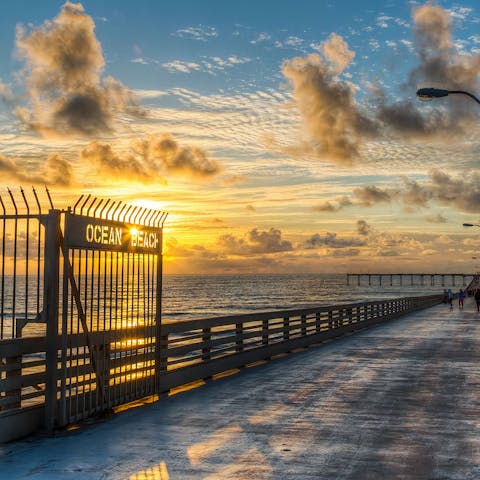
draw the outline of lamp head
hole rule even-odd
[[[438,98],[448,96],[449,92],[449,91],[444,89],[430,88],[422,88],[418,90],[417,90],[416,94],[419,99],[423,101],[429,101],[435,98]]]

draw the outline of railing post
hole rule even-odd
[[[269,343],[269,323],[268,319],[262,321],[262,345],[268,345]]]
[[[284,328],[283,335],[283,339],[286,341],[288,341],[290,337],[289,318],[290,317],[284,317],[283,320],[283,330]]]
[[[22,372],[22,355],[11,357],[6,357],[5,361],[6,379],[21,378]],[[9,400],[9,402],[5,405],[4,410],[17,408],[21,408],[21,388],[15,388],[5,392],[5,397],[1,397]],[[0,405],[0,411],[3,409]]]
[[[202,329],[202,340],[203,344],[202,349],[202,359],[203,361],[210,360],[211,358],[211,344],[210,346],[211,338],[211,329],[212,328],[209,327]]]
[[[168,353],[169,333],[162,333],[160,336],[160,340],[158,344],[159,353],[158,358],[158,367],[156,373],[159,379],[159,388],[158,393],[162,393],[163,389],[161,387],[162,376],[167,373],[168,369]]]
[[[332,310],[329,310],[328,313],[328,326],[329,330],[333,328],[333,315]]]
[[[44,311],[46,322],[46,338],[47,342],[46,351],[46,373],[45,396],[45,426],[48,431],[52,431],[55,427],[57,423],[57,394],[58,334],[59,294],[59,268],[60,246],[60,210],[51,209],[46,217],[46,222],[44,266]]]
[[[235,352],[239,352],[243,351],[243,323],[236,323],[235,326],[236,341],[235,342]]]
[[[307,332],[306,323],[306,315],[302,315],[301,318],[301,334],[302,336],[306,336]]]
[[[321,316],[320,312],[316,312],[315,321],[315,327],[316,333],[320,333],[321,329]]]

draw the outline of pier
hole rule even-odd
[[[480,349],[480,318],[470,299],[462,312],[441,304],[328,343],[299,350],[290,355],[214,377],[196,388],[161,398],[157,402],[127,411],[105,420],[51,437],[41,437],[3,446],[0,456],[1,472],[7,478],[38,480],[43,478],[124,479],[300,479],[341,479],[446,478],[453,479],[478,478],[480,471],[480,438],[478,397]]]
[[[71,209],[57,210],[51,201],[48,211],[42,210],[35,189],[33,209],[23,191],[19,203],[10,191],[10,203],[0,197],[0,299],[0,478],[30,479],[55,478],[111,479],[124,478],[133,480],[182,478],[233,479],[276,479],[477,478],[480,470],[477,389],[480,379],[477,368],[480,351],[480,319],[470,298],[464,311],[449,310],[440,294],[391,298],[382,300],[235,315],[174,322],[161,321],[163,212],[141,209],[82,195]],[[19,224],[28,234],[18,236]],[[412,282],[423,274],[409,274]],[[448,274],[454,283],[459,274]],[[461,274],[464,284],[470,276]]]
[[[390,286],[439,286],[443,287],[450,286],[466,286],[473,278],[474,274],[456,273],[369,273],[346,273],[347,285],[349,285]]]

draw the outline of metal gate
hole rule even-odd
[[[162,261],[162,234],[166,213],[89,196],[81,196],[73,207],[66,210],[55,210],[48,193],[49,204],[48,213],[42,213],[37,193],[33,190],[38,212],[32,215],[25,193],[21,193],[27,213],[20,215],[14,193],[8,191],[13,211],[9,211],[0,195],[0,204],[3,208],[2,252],[0,296],[0,373],[0,407],[4,404],[2,415],[7,410],[28,408],[28,395],[35,396],[38,405],[44,399],[44,424],[48,429],[69,424],[125,403],[153,394],[157,391],[159,375],[159,345],[161,321]],[[21,338],[22,328],[30,322],[44,322],[43,334],[37,329],[33,338]],[[27,359],[34,352],[37,361],[28,365],[32,378],[29,387],[38,393],[25,391]],[[30,244],[32,219],[37,222],[36,241]],[[10,332],[8,345],[4,341],[6,328]],[[20,267],[25,278],[24,282],[18,281]],[[17,239],[24,237],[26,245],[21,246]],[[22,307],[18,307],[20,286]],[[10,221],[15,222],[10,228],[6,223]],[[27,223],[19,229],[21,220]],[[36,283],[31,279],[33,270]]]

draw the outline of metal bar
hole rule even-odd
[[[45,425],[48,431],[52,431],[57,422],[57,358],[58,318],[59,296],[59,250],[62,240],[60,236],[60,211],[52,209],[48,214],[46,226],[45,251],[44,274],[44,309],[47,322],[46,374],[45,397]]]
[[[111,201],[111,199],[107,199],[99,213],[99,218],[104,218],[103,215],[103,213],[105,209],[109,204]]]
[[[122,221],[123,212],[128,208],[128,206],[127,204],[123,204],[122,208],[120,210],[117,215],[117,221]]]
[[[29,286],[29,252],[30,230],[30,210],[23,188],[20,189],[27,211],[27,216],[28,216],[26,224],[26,237],[25,242],[26,246],[25,259],[25,315],[24,318],[26,323],[27,321],[28,312]]]
[[[5,304],[4,300],[5,296],[5,258],[6,236],[6,221],[3,217],[2,228],[2,256],[1,277],[2,285],[1,283],[0,301],[0,339],[4,339],[4,310]],[[0,195],[0,203],[5,215],[5,206],[2,198]]]
[[[81,204],[80,210],[80,214],[83,215],[83,210],[87,203],[91,197],[91,194],[89,194],[86,198],[82,205]]]
[[[97,217],[97,211],[101,206],[104,201],[104,199],[100,199],[97,205],[96,205],[92,215],[93,217]],[[87,217],[89,214],[89,212],[87,212]],[[97,199],[94,200],[97,201]]]
[[[41,249],[42,227],[41,222],[39,217],[38,222],[38,232],[37,255],[37,282],[36,309],[37,315],[40,311],[40,261]],[[32,187],[33,192],[38,209],[39,216],[42,214],[41,207],[35,188]]]
[[[111,219],[113,220],[115,219],[115,215],[117,212],[122,203],[120,200],[117,204],[113,203],[112,206],[115,205],[115,207],[112,213],[112,215]],[[107,213],[108,216],[110,213],[110,209]]]
[[[47,187],[45,187],[45,189],[50,205],[50,206],[53,211],[54,207],[50,193]]]
[[[12,316],[15,320],[16,304],[16,298],[17,276],[17,249],[18,227],[18,218],[14,218],[14,235],[13,240],[14,244],[13,257],[13,274],[12,297]],[[7,189],[14,207],[16,216],[18,212],[17,206],[15,202],[14,197],[10,189]],[[15,322],[13,319],[12,324],[12,338],[16,337],[15,336]]]
[[[137,224],[137,218],[141,211],[142,211],[142,207],[137,207],[137,209],[135,215],[134,215],[132,223]]]
[[[124,215],[123,223],[124,222],[129,224],[130,212],[134,207],[131,205],[129,205]]]
[[[77,213],[76,212],[76,208],[81,201],[84,197],[83,193],[78,199],[76,203],[74,204],[73,209],[73,214]]]
[[[161,392],[161,376],[162,372],[161,363],[161,358],[168,355],[166,351],[164,356],[161,350],[162,348],[162,292],[163,284],[162,286],[163,272],[163,258],[162,254],[163,248],[163,235],[160,235],[160,239],[158,247],[158,251],[156,257],[156,287],[155,310],[156,340],[155,374],[157,388],[157,392]]]
[[[68,274],[66,270],[66,261],[63,262],[62,289],[62,315],[61,338],[61,365],[60,388],[60,401],[59,424],[64,427],[68,422],[67,415],[67,401],[66,397],[67,387],[67,357],[69,332],[68,331],[68,307],[69,299],[68,278]]]

